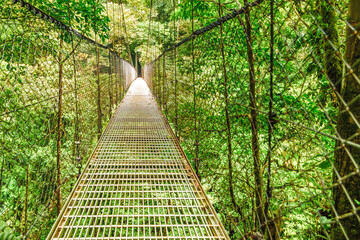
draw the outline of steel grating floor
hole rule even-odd
[[[159,109],[144,80],[138,79],[133,82],[128,92],[112,117],[83,173],[49,234],[48,239],[229,239],[213,208],[209,202],[206,196],[165,118]]]

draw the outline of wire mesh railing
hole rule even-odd
[[[359,45],[360,9],[359,1],[323,1],[258,1],[241,5],[238,1],[226,3],[212,4],[208,14],[199,15],[193,1],[189,1],[192,25],[199,26],[210,17],[219,19],[197,31],[167,50],[144,68],[144,77],[171,124],[211,199],[231,238],[238,239],[360,239],[360,178],[359,174],[360,158],[360,90]],[[178,29],[175,24],[170,30],[178,35]],[[232,16],[220,18],[228,13]],[[218,16],[210,15],[217,11]]]
[[[229,239],[224,228],[218,218],[170,127],[143,79],[137,79],[132,85],[109,122],[84,170],[53,227],[47,239],[136,239],[199,239],[203,240],[220,239]]]
[[[130,84],[136,77],[135,69],[110,49],[82,35],[71,27],[71,22],[65,23],[56,19],[27,2],[18,1],[0,0],[0,7],[0,145],[0,221],[13,231],[13,235],[29,239],[42,239],[46,236],[62,205],[71,190],[85,163],[116,106],[120,101]]]

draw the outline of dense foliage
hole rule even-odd
[[[270,4],[266,2],[217,28],[199,36],[166,53],[145,67],[145,77],[182,143],[186,152],[220,216],[232,239],[240,239],[264,235],[266,239],[355,239],[360,237],[358,215],[349,213],[359,208],[357,184],[359,179],[357,175],[346,183],[339,183],[339,176],[356,175],[359,159],[357,147],[343,146],[345,151],[340,154],[338,139],[347,136],[354,137],[359,128],[356,117],[345,114],[350,123],[346,128],[338,121],[339,107],[343,109],[357,101],[353,92],[345,103],[340,101],[346,97],[344,80],[353,86],[354,93],[360,94],[357,77],[341,80],[346,77],[340,68],[342,64],[350,74],[355,71],[343,64],[352,63],[354,59],[345,59],[346,27],[343,16],[347,11],[347,5],[342,2],[312,1],[308,2],[296,1],[274,1],[274,56],[271,61],[271,33]],[[190,21],[197,29],[242,6],[237,2],[182,1],[181,7],[176,14],[181,19]],[[342,214],[349,214],[346,220],[340,221],[336,217]],[[357,106],[350,109],[356,116]],[[177,32],[175,25],[170,31]],[[341,167],[348,164],[349,168]]]
[[[136,76],[131,66],[114,53],[65,30],[52,23],[52,19],[45,19],[44,14],[34,13],[27,4],[11,4],[11,1],[0,1],[1,11],[0,39],[1,45],[0,74],[0,135],[1,149],[0,162],[1,166],[0,187],[0,222],[6,239],[10,236],[25,236],[29,239],[45,239],[62,205],[69,195],[81,171],[92,151],[114,108],[118,104],[130,82]],[[108,17],[104,16],[105,5],[94,1],[78,3],[66,1],[57,1],[51,2],[35,1],[32,6],[39,8],[46,14],[74,28],[79,32],[95,39],[96,35],[105,40],[108,36]],[[72,12],[69,20],[68,9]],[[59,197],[60,207],[56,201]]]
[[[0,51],[0,165],[0,232],[35,239],[44,239],[55,220],[60,207],[57,199],[64,203],[114,109],[119,102],[131,79],[124,75],[130,65],[121,59],[129,61],[147,81],[174,130],[231,239],[249,239],[258,233],[268,239],[345,239],[345,233],[354,238],[358,236],[360,197],[357,190],[359,171],[359,123],[359,73],[359,59],[351,55],[349,23],[345,20],[350,8],[346,2],[329,0],[311,1],[274,1],[274,33],[273,46],[271,35],[270,1],[265,1],[222,25],[185,43],[179,47],[164,51],[196,30],[215,21],[220,17],[246,5],[247,1],[161,0],[96,1],[92,0],[80,1],[64,0],[46,1],[34,0],[28,2],[44,12],[104,46],[100,47],[57,26],[40,14],[29,11],[25,3],[12,4],[7,0],[1,0]],[[358,46],[359,37],[354,35],[353,46]],[[349,119],[350,128],[339,119]]]

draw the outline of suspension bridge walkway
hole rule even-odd
[[[215,211],[204,192],[182,149],[144,80],[138,78],[132,84],[110,121],[82,174],[63,208],[47,239],[198,239],[229,239]]]

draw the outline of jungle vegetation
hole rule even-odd
[[[148,83],[180,141],[199,178],[231,239],[252,239],[258,232],[266,239],[360,239],[360,124],[360,34],[360,1],[315,0],[263,1],[229,21],[176,47],[171,47],[193,32],[248,4],[248,0],[96,0],[77,0],[27,1],[33,6],[103,46],[90,43],[51,22],[43,16],[38,17],[17,1],[0,0],[1,16],[0,40],[0,239],[23,238],[44,240],[113,112],[126,90],[126,84],[113,80],[118,76],[123,79],[120,63],[108,64],[116,59],[121,58],[132,64]]]

